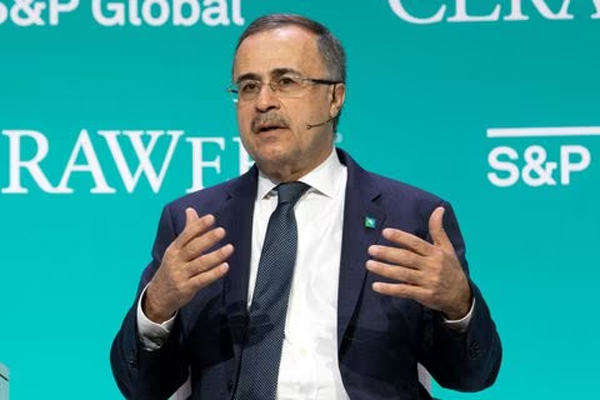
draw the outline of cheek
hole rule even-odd
[[[281,110],[283,114],[287,119],[293,132],[297,135],[303,135],[307,124],[314,124],[315,117],[312,112],[311,108],[305,104],[303,104],[295,107],[288,106],[285,110]]]
[[[250,132],[251,124],[253,116],[251,114],[248,110],[238,108],[236,111],[237,122],[238,128],[240,131],[240,133],[246,133]]]
[[[322,122],[326,120],[329,116],[328,112],[329,108],[328,104],[323,103],[318,99],[312,99],[312,101],[305,102],[302,106],[295,109],[294,117],[295,121],[300,127],[304,128],[306,124],[317,124]]]

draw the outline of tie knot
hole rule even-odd
[[[302,195],[308,190],[310,186],[306,184],[301,182],[296,181],[294,182],[282,183],[275,188],[278,193],[278,204],[289,203],[293,205],[297,202]]]

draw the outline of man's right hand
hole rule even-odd
[[[160,266],[147,288],[142,305],[144,313],[150,320],[156,323],[161,323],[171,318],[179,309],[190,301],[198,291],[224,276],[230,268],[225,261],[230,257],[234,250],[232,245],[228,244],[208,253],[205,252],[225,237],[226,233],[224,229],[220,227],[214,228],[215,218],[211,215],[205,215],[201,219],[193,208],[186,208],[186,224],[184,229],[181,233],[169,246],[165,252]]]

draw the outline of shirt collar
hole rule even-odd
[[[310,172],[297,180],[307,184],[312,188],[308,191],[316,191],[330,198],[336,194],[340,187],[340,183],[344,168],[338,157],[335,147],[326,160]],[[269,178],[259,170],[257,193],[257,199],[262,199],[273,193],[273,189],[280,183]]]

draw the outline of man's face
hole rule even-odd
[[[288,26],[251,35],[242,42],[236,54],[233,71],[233,81],[237,83],[242,78],[250,78],[262,82],[263,86],[256,99],[247,101],[240,99],[237,104],[237,114],[238,126],[244,146],[262,171],[271,178],[282,181],[294,180],[304,175],[324,161],[332,150],[333,134],[332,123],[308,129],[307,124],[319,124],[336,115],[344,100],[344,84],[332,85],[317,85],[309,84],[299,93],[291,98],[282,98],[265,83],[276,81],[284,73],[319,79],[327,79],[332,78],[327,73],[317,46],[316,35],[296,26]]]

